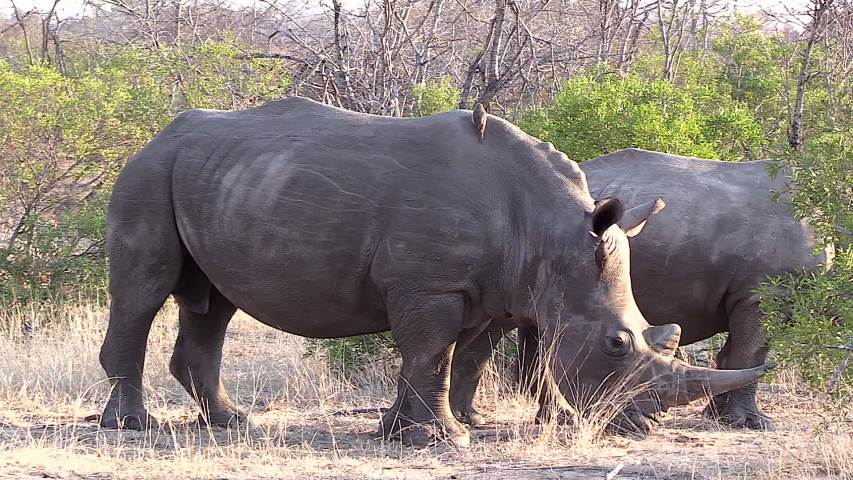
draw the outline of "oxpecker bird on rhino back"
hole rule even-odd
[[[553,368],[566,372],[559,385],[567,393],[577,384],[594,385],[640,359],[646,367],[642,377],[665,402],[678,403],[743,386],[758,379],[762,368],[725,373],[691,367],[654,352],[646,341],[673,332],[647,325],[630,293],[627,237],[617,224],[623,217],[622,204],[616,198],[592,200],[582,171],[562,154],[501,119],[490,117],[484,138],[473,126],[471,110],[459,110],[421,118],[401,119],[355,113],[294,96],[242,111],[193,110],[182,113],[128,162],[116,181],[107,215],[107,249],[110,261],[111,318],[99,359],[113,386],[100,422],[103,426],[140,429],[158,425],[143,406],[142,379],[147,337],[155,314],[170,294],[179,304],[179,331],[170,363],[171,372],[199,403],[206,423],[226,426],[247,418],[229,399],[219,378],[225,330],[237,307],[273,328],[307,337],[332,338],[390,330],[403,358],[396,401],[380,422],[380,432],[420,445],[442,437],[463,446],[469,442],[469,431],[458,419],[477,423],[468,399],[491,352],[490,334],[520,322],[535,325],[557,350]],[[577,361],[580,349],[593,359],[607,358],[606,367]],[[625,215],[638,225],[622,226],[635,234],[643,216]]]
[[[625,149],[580,163],[593,196],[617,196],[628,205],[644,204],[662,194],[667,205],[665,210],[650,219],[642,234],[630,240],[631,276],[635,299],[646,319],[654,325],[677,323],[681,328],[681,344],[688,344],[728,331],[728,337],[716,360],[719,369],[742,369],[763,365],[769,353],[762,329],[756,287],[770,276],[803,269],[814,270],[832,261],[832,246],[815,256],[816,237],[808,221],[794,219],[788,204],[771,199],[771,191],[784,192],[786,179],[784,170],[773,180],[766,171],[771,160],[728,162],[678,156],[638,149]],[[756,384],[714,396],[704,414],[731,425],[759,429],[773,429],[773,422],[756,404]],[[519,333],[524,357],[521,375],[525,383],[531,382],[538,343],[535,328],[521,327]],[[676,345],[667,349],[671,353]]]

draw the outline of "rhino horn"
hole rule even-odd
[[[681,327],[677,324],[667,324],[658,326],[651,326],[643,332],[644,338],[651,349],[661,354],[669,356],[674,356],[679,344],[681,332]]]
[[[695,400],[709,396],[717,395],[755,383],[770,370],[775,367],[771,364],[765,364],[761,366],[742,370],[717,370],[692,366],[673,358],[659,358],[659,361],[670,362],[669,373],[659,376],[654,389],[663,404],[670,406],[683,405]]]
[[[641,232],[648,218],[652,215],[657,213],[663,209],[666,205],[662,198],[659,197],[653,201],[647,202],[629,209],[624,213],[619,224],[627,236],[631,237],[635,236]]]

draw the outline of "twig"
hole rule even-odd
[[[624,467],[624,463],[620,463],[611,471],[605,474],[605,480],[611,480],[615,479],[618,474]]]
[[[21,16],[20,17],[20,18],[10,25],[0,30],[0,37],[8,31],[16,27],[23,21],[31,14],[35,12],[35,10],[30,10],[30,11]]]
[[[853,236],[853,231],[850,230],[842,226],[837,224],[833,224],[834,227],[841,232],[849,236]]]
[[[332,412],[332,415],[339,416],[360,414],[367,413],[385,413],[391,409],[387,407],[373,407],[371,408],[363,408],[343,409]]]
[[[850,336],[850,343],[847,345],[842,345],[828,346],[827,348],[843,349],[847,351],[838,368],[834,373],[827,387],[828,391],[832,391],[836,384],[840,379],[841,375],[847,366],[853,353],[853,336]]]
[[[504,466],[491,466],[490,469],[504,471],[546,471],[569,470],[575,470],[581,472],[593,470],[597,470],[599,472],[601,467],[586,465],[572,465],[567,464],[563,465],[554,465],[532,466],[525,466],[523,465],[502,467]],[[623,463],[616,467],[620,470],[624,465]],[[618,470],[614,469],[614,472],[618,473]],[[610,475],[610,473],[606,473],[606,475]],[[610,477],[611,480],[615,477]]]
[[[241,54],[237,55],[237,58],[244,59],[249,59],[253,58],[258,59],[282,59],[295,61],[307,64],[311,63],[307,59],[292,55],[278,53],[274,53],[252,52],[254,53]]]

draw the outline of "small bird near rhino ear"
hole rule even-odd
[[[488,115],[484,106],[482,103],[478,103],[474,106],[473,113],[473,122],[478,134],[481,142],[484,137]]]

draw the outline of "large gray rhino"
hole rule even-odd
[[[208,423],[222,425],[246,419],[229,399],[219,378],[225,329],[237,307],[269,326],[302,336],[325,338],[391,331],[403,357],[397,399],[379,425],[383,435],[401,434],[404,441],[423,445],[440,436],[463,446],[469,442],[469,430],[453,415],[465,409],[450,406],[467,397],[491,351],[489,336],[497,329],[523,322],[538,325],[548,343],[558,346],[553,368],[578,374],[561,382],[562,391],[598,385],[606,378],[640,363],[638,382],[646,382],[666,406],[702,397],[706,388],[718,394],[757,381],[765,368],[726,373],[693,367],[654,352],[653,347],[673,341],[672,327],[649,327],[634,303],[629,282],[627,236],[617,225],[624,213],[618,199],[592,200],[582,171],[562,154],[499,118],[489,117],[484,139],[474,130],[471,111],[460,110],[417,119],[388,118],[350,112],[301,98],[289,98],[241,111],[192,110],[181,114],[128,162],[116,181],[106,219],[111,301],[109,325],[99,358],[113,386],[100,421],[102,426],[140,429],[157,425],[144,408],[141,378],[149,330],[155,314],[171,293],[179,305],[179,331],[169,370],[198,402]],[[625,230],[635,233],[643,219],[632,213]],[[574,353],[580,351],[598,362],[579,363]]]
[[[649,221],[642,234],[630,241],[631,279],[636,301],[642,313],[654,325],[677,323],[682,329],[680,344],[688,344],[728,331],[728,339],[715,360],[720,369],[742,369],[764,364],[768,355],[755,288],[769,276],[801,269],[814,270],[823,262],[831,262],[833,251],[831,246],[818,255],[813,255],[816,246],[814,232],[806,220],[798,221],[793,218],[789,206],[771,199],[769,190],[784,191],[784,174],[772,180],[767,172],[768,160],[745,162],[726,162],[685,157],[638,149],[625,149],[580,163],[593,197],[617,196],[628,205],[641,204],[662,195],[668,206]],[[756,384],[714,396],[704,414],[735,426],[772,430],[774,422],[756,405]],[[536,356],[537,342],[535,328],[519,328],[522,356],[520,377],[525,384],[531,384]]]

